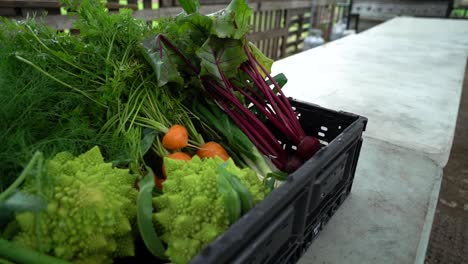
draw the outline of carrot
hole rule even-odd
[[[218,156],[222,159],[226,161],[230,158],[229,154],[226,151],[221,145],[213,141],[211,141],[202,145],[197,152],[197,155],[201,158],[214,158],[212,157]]]
[[[170,150],[174,150],[186,147],[188,144],[188,132],[186,128],[184,126],[180,125],[174,125],[169,128],[169,129],[167,133],[163,136],[162,143],[164,147]]]
[[[176,153],[169,154],[167,157],[172,159],[181,160],[191,160],[192,157],[188,154],[183,152],[174,152]],[[162,172],[164,176],[164,179],[166,176],[165,167],[163,163],[162,168]]]
[[[162,190],[163,189],[163,185],[162,185],[165,180],[164,178],[160,178],[156,176],[154,176],[155,184],[157,188]]]

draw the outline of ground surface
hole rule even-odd
[[[463,91],[453,145],[448,163],[444,170],[444,174],[434,221],[429,245],[426,257],[426,264],[433,264],[439,263],[443,264],[468,263],[468,66],[467,64],[465,75]]]

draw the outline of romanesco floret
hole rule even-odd
[[[218,186],[218,167],[225,162],[220,157],[201,159],[195,155],[190,162],[171,159],[164,159],[167,178],[163,185],[163,194],[152,199],[157,212],[153,215],[156,225],[163,228],[161,239],[167,243],[168,247],[165,253],[173,263],[179,264],[188,263],[202,249],[228,228],[229,222],[223,199]],[[226,169],[237,176],[252,194],[256,203],[260,202],[267,195],[267,189],[258,179],[254,171],[247,169],[241,169],[235,166],[234,162],[230,158],[227,162]]]
[[[105,163],[98,147],[94,147],[87,152],[77,157],[65,152],[58,154],[47,163],[47,175],[40,181],[31,179],[25,183],[23,190],[29,192],[41,195],[48,201],[47,211],[36,214],[29,212],[18,214],[16,218],[22,231],[15,238],[16,242],[54,256],[77,263],[111,263],[114,257],[134,255],[134,248],[131,223],[136,215],[136,199],[137,191],[132,187],[135,177],[124,169],[113,168],[111,163]],[[39,184],[43,186],[38,189]]]

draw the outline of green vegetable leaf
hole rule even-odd
[[[214,14],[215,19],[214,20],[213,34],[214,34],[221,38],[229,38],[240,39],[244,37],[250,30],[249,25],[249,19],[253,12],[252,8],[249,7],[245,0],[232,0],[230,4],[226,8],[220,12]]]
[[[277,170],[279,171],[272,172],[268,174],[267,173],[267,178],[272,178],[276,180],[283,181],[287,180],[288,174],[284,172]]]
[[[241,40],[227,39],[221,39],[215,36],[210,36],[210,37],[197,52],[198,57],[201,58],[201,75],[210,75],[214,76],[220,80],[223,80],[222,76],[228,78],[235,77],[240,66],[247,58],[243,48],[243,44]]]
[[[8,210],[16,212],[31,211],[38,212],[46,209],[47,205],[46,201],[41,197],[31,194],[20,191],[16,191],[12,196],[10,196],[7,200],[0,204],[1,211]]]
[[[11,263],[20,263],[51,264],[71,264],[71,262],[64,260],[42,253],[35,249],[29,247],[23,246],[17,243],[0,238],[0,257],[13,262]]]
[[[275,178],[271,177],[269,178],[265,178],[265,179],[264,183],[267,188],[271,191],[273,191],[274,190],[276,181]]]
[[[179,0],[179,2],[182,7],[187,14],[191,14],[197,12],[198,12],[199,4],[200,3],[196,0]]]
[[[147,166],[148,173],[146,175],[138,184],[139,188],[139,191],[137,199],[137,218],[138,226],[140,233],[142,239],[148,250],[155,256],[164,259],[166,258],[164,254],[165,250],[163,245],[157,234],[153,224],[152,215],[153,208],[152,203],[152,192],[155,185],[154,182],[154,174],[152,170]]]
[[[252,194],[250,192],[237,176],[232,173],[229,172],[225,169],[226,165],[220,165],[224,167],[221,170],[224,175],[227,178],[230,183],[232,187],[237,193],[241,202],[241,206],[242,210],[241,213],[244,214],[250,211],[255,205]]]
[[[0,226],[1,226],[9,222],[14,213],[22,212],[26,211],[39,212],[45,210],[47,207],[47,203],[43,198],[36,195],[31,194],[20,191],[16,191],[16,192],[4,201],[0,203]]]
[[[248,44],[253,56],[268,72],[269,73],[271,73],[271,68],[273,64],[273,60],[269,58],[260,51],[253,43],[249,42]],[[258,66],[258,70],[262,75],[265,79],[266,75],[267,74],[264,74],[262,69]]]
[[[229,223],[232,224],[236,222],[240,218],[242,211],[242,207],[241,200],[238,193],[233,188],[226,175],[225,169],[223,172],[223,164],[218,165],[218,190],[222,197],[224,202],[224,206],[228,217]]]
[[[201,47],[208,38],[210,34],[213,24],[213,22],[210,18],[199,13],[194,13],[189,15],[181,15],[176,18],[176,27],[171,27],[171,31],[177,31],[177,38],[176,42],[177,46],[183,50],[187,56],[194,56],[196,51]]]
[[[286,84],[288,80],[286,76],[282,73],[280,73],[274,76],[273,77],[273,78],[278,84],[281,88],[283,88],[285,84]],[[273,83],[269,80],[266,82],[270,85]]]
[[[157,133],[157,131],[153,129],[145,129],[144,132],[144,136],[141,142],[141,151],[142,155],[145,155],[151,148],[156,137]]]
[[[153,68],[157,77],[159,87],[163,86],[170,82],[181,84],[184,82],[178,70],[177,65],[181,64],[177,54],[169,47],[162,42],[161,35],[159,35],[154,38],[149,38],[143,41],[142,45],[144,49],[143,53],[147,60]]]

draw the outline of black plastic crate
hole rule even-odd
[[[268,197],[240,219],[195,257],[190,263],[195,264],[240,263],[244,264],[289,263],[296,263],[334,213],[350,193],[353,181],[362,142],[362,135],[367,123],[367,119],[357,115],[345,112],[339,112],[323,108],[319,106],[291,99],[291,103],[298,113],[301,124],[308,135],[313,135],[320,139],[324,147],[296,171],[290,175],[285,183],[271,193]]]

